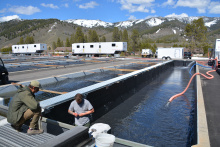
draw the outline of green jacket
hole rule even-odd
[[[9,105],[9,107],[7,115],[7,121],[12,124],[16,124],[20,119],[22,117],[23,113],[29,109],[33,111],[35,110],[39,110],[40,107],[38,102],[35,99],[35,95],[31,91],[29,88],[30,87],[25,86],[17,90],[17,92],[12,99]]]

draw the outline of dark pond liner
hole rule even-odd
[[[92,123],[100,122],[104,122],[102,118],[119,105],[123,103],[126,103],[127,99],[136,93],[148,83],[151,83],[156,80],[162,80],[159,76],[165,72],[168,77],[170,74],[166,72],[170,70],[175,66],[187,66],[190,62],[184,61],[187,63],[183,63],[179,62],[172,62],[163,66],[153,69],[149,71],[130,78],[115,84],[106,87],[90,93],[84,96],[91,102],[95,109],[95,112],[92,116]],[[71,101],[69,101],[64,103],[57,106],[50,110],[50,113],[45,114],[45,116],[65,123],[72,124],[74,123],[74,117],[67,113],[69,105],[70,105]],[[184,124],[184,125],[188,131],[184,132],[186,133],[185,144],[178,144],[178,146],[190,146],[196,143],[196,107],[194,106],[190,111],[190,116],[188,113],[187,116],[189,125]],[[158,135],[156,130],[155,131],[151,130],[149,136],[142,136],[139,141],[140,143],[144,143],[149,145],[162,146],[167,144],[159,144],[162,142],[159,142],[160,138],[151,138],[146,143],[143,137],[158,136]],[[122,115],[123,111],[115,112],[115,117],[117,113],[121,115],[119,118],[114,118],[114,116],[109,118],[105,118],[106,122],[103,123],[108,123],[108,119],[110,123],[118,120]],[[176,129],[184,123],[180,119],[176,119],[178,125]],[[197,102],[192,100],[190,103],[195,103],[191,105],[193,105]],[[133,141],[138,141],[130,138],[123,138],[126,139],[130,139]],[[176,144],[169,144],[169,146],[176,146]],[[131,126],[130,125],[131,129],[135,129],[135,126]],[[178,139],[178,133],[174,139]],[[164,108],[167,101],[167,99],[164,103]],[[178,114],[176,117],[174,112],[174,117],[178,118]],[[134,102],[130,104],[136,104],[135,100]],[[114,133],[114,126],[113,124],[113,135]],[[181,108],[180,110],[176,110],[180,111],[185,108]],[[186,73],[184,76],[188,76]]]

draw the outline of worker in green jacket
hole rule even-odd
[[[21,130],[22,125],[28,120],[32,118],[29,128],[27,132],[30,135],[39,134],[43,133],[43,129],[39,129],[38,122],[39,118],[40,120],[41,112],[41,108],[39,104],[35,99],[35,97],[34,93],[36,93],[38,92],[40,87],[41,87],[40,83],[37,81],[31,81],[31,82],[29,85],[29,86],[20,87],[17,91],[17,92],[12,99],[9,105],[9,107],[7,117],[7,121],[12,124],[11,125],[14,129],[20,132]]]

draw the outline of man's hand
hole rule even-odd
[[[80,113],[79,116],[80,117],[84,116],[85,114],[84,113]]]
[[[80,116],[78,114],[73,112],[73,115],[76,117]]]

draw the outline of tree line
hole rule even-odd
[[[141,40],[140,37],[139,33],[137,30],[133,30],[131,35],[129,37],[128,32],[126,29],[122,30],[119,30],[118,27],[114,27],[112,33],[112,39],[111,37],[112,42],[127,42],[128,46],[128,50],[129,52],[133,52],[140,51],[140,49],[145,48],[149,48],[153,50],[153,52],[155,52],[157,47],[155,43],[152,46],[150,43],[144,42],[147,40]],[[81,27],[77,27],[75,34],[74,33],[69,37],[67,37],[65,41],[63,41],[58,37],[57,41],[52,43],[52,50],[56,49],[58,47],[72,47],[70,46],[74,43],[78,43],[97,42],[106,42],[106,38],[105,36],[101,36],[101,37],[97,34],[96,30],[89,30],[87,34],[84,34]]]
[[[190,49],[192,51],[195,49],[202,49],[205,55],[208,51],[208,47],[209,48],[213,47],[208,43],[207,38],[207,29],[204,24],[204,22],[202,18],[197,19],[199,20],[195,20],[190,23],[186,25],[184,33],[185,37],[189,40],[185,43],[180,45],[177,44],[179,41],[175,35],[171,35],[159,38],[160,39],[155,39],[155,40],[148,38],[143,39],[141,33],[138,32],[138,30],[134,29],[131,32],[129,36],[127,29],[119,29],[118,27],[114,27],[112,31],[112,35],[111,40],[113,42],[127,42],[129,52],[136,52],[141,50],[142,49],[147,48],[152,49],[153,52],[155,52],[157,47],[155,43],[177,43],[172,45],[174,46],[172,47],[186,47]],[[77,27],[76,32],[70,35],[72,36],[68,37],[67,37],[65,41],[63,41],[58,37],[56,42],[52,42],[52,48],[53,50],[57,48],[58,47],[70,47],[74,43],[98,42],[106,42],[106,38],[103,34],[103,36],[99,36],[95,30],[90,29],[87,33],[83,33],[82,28],[83,27]],[[19,40],[18,44],[30,44],[35,42],[33,36],[27,36],[26,38],[20,37],[20,42]]]

